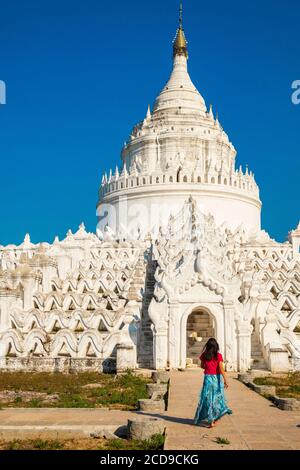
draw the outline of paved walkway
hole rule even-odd
[[[211,429],[194,426],[192,421],[197,405],[199,391],[201,387],[203,374],[199,369],[182,372],[172,372],[171,377],[171,382],[169,404],[169,408],[165,418],[167,422],[167,436],[165,450],[215,450],[220,449],[232,450],[300,450],[300,412],[281,411],[270,402],[246,387],[233,376],[229,376],[229,388],[226,392],[228,403],[234,414],[230,416],[226,415],[218,424],[216,428]],[[218,437],[226,439],[231,443],[228,445],[220,445],[215,442]]]

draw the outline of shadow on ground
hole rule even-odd
[[[195,427],[199,427],[208,428],[208,426],[203,423],[199,425],[195,425],[193,419],[182,418],[160,414],[154,413],[138,412],[134,413],[137,414],[141,416],[148,416],[154,418],[158,418],[163,420],[180,424],[189,425]]]

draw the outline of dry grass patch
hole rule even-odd
[[[255,385],[270,385],[276,387],[276,395],[281,398],[293,398],[300,399],[300,372],[297,372],[279,376],[261,377],[254,379]]]
[[[120,439],[119,438],[107,440],[105,439],[94,439],[90,438],[82,439],[58,440],[44,440],[40,439],[30,440],[15,440],[8,442],[0,441],[0,450],[11,450],[15,451],[28,450],[34,450],[39,451],[46,450],[50,451],[69,450],[162,450],[164,445],[164,436],[160,435],[154,435],[151,439],[144,441]]]
[[[106,407],[115,409],[130,410],[135,409],[138,400],[147,397],[146,385],[151,380],[139,377],[130,372],[120,376],[108,374],[91,373],[73,374],[68,375],[59,373],[24,373],[20,372],[12,373],[1,372],[0,375],[0,407],[35,408],[43,407],[52,408],[97,408]]]

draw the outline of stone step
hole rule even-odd
[[[197,342],[198,343],[192,343],[188,345],[188,349],[187,353],[189,353],[189,351],[200,351],[200,350],[202,351],[206,343],[205,342],[201,343]]]
[[[191,346],[196,346],[201,344],[205,345],[207,342],[209,337],[205,338],[201,337],[202,338],[200,342],[198,336],[198,341],[197,341],[193,338],[187,338],[188,342],[190,345]]]
[[[196,356],[194,355],[200,356],[202,354],[203,350],[203,348],[200,348],[196,350],[194,348],[193,350],[191,349],[188,350],[188,355],[192,355]]]
[[[201,336],[207,336],[215,331],[214,330],[213,328],[197,329],[199,328],[188,328],[187,331],[188,335],[190,333],[196,333]]]
[[[258,368],[252,367],[249,372],[253,374],[253,376],[260,377],[264,377],[271,376],[272,374],[266,367],[264,368]]]
[[[208,319],[210,318],[200,317],[195,317],[193,318],[189,318],[188,323],[188,324],[192,323],[199,324],[205,324],[212,325],[212,320]]]
[[[206,343],[205,341],[197,342],[192,341],[188,341],[188,344],[189,350],[202,348],[203,350],[203,346],[204,347]]]
[[[251,360],[256,363],[263,362],[264,362],[264,360],[263,356],[259,357],[251,357]]]
[[[209,328],[204,329],[188,329],[187,332],[188,335],[192,333],[197,333],[197,336],[206,337],[210,336],[214,334],[214,332],[213,328]]]
[[[199,336],[196,338],[199,340],[201,337],[201,343],[207,343],[208,339],[209,341],[210,336]],[[193,344],[196,343],[196,339],[192,336],[188,336],[187,339],[189,342]],[[198,344],[199,342],[200,341],[197,341]]]
[[[194,317],[195,318],[191,318],[188,320],[188,324],[194,323],[195,324],[201,323],[201,324],[205,323],[203,324],[212,324],[212,323],[209,319],[205,318],[201,318],[201,317],[196,318]]]
[[[253,339],[252,337],[251,342],[253,344],[260,344],[260,340],[256,339]]]
[[[257,367],[264,366],[265,368],[265,361],[263,360],[255,360],[251,359],[251,365],[252,367],[256,367],[257,365]]]
[[[256,365],[256,364],[252,366],[251,365],[251,370],[255,370],[268,371],[268,369],[267,369],[265,364],[260,365]]]
[[[205,345],[210,337],[209,336],[207,337],[200,337],[202,338],[200,342],[195,340],[194,338],[187,338],[189,346],[192,346],[198,344],[198,345],[201,344]]]
[[[198,350],[203,349],[206,343],[207,342],[196,342],[198,343],[190,342],[192,343],[188,344],[188,348],[189,352],[191,350]]]
[[[252,358],[251,363],[251,369],[254,370],[263,370],[267,369],[265,361],[263,359],[259,360],[253,360]]]
[[[140,369],[153,369],[153,363],[149,362],[148,362],[142,361],[144,362],[139,362],[138,364]]]

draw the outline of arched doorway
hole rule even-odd
[[[187,366],[195,365],[199,364],[199,358],[208,339],[215,336],[215,327],[213,317],[206,311],[200,309],[192,312],[189,316],[187,322],[187,339],[186,343],[187,347],[186,355],[187,361]]]

